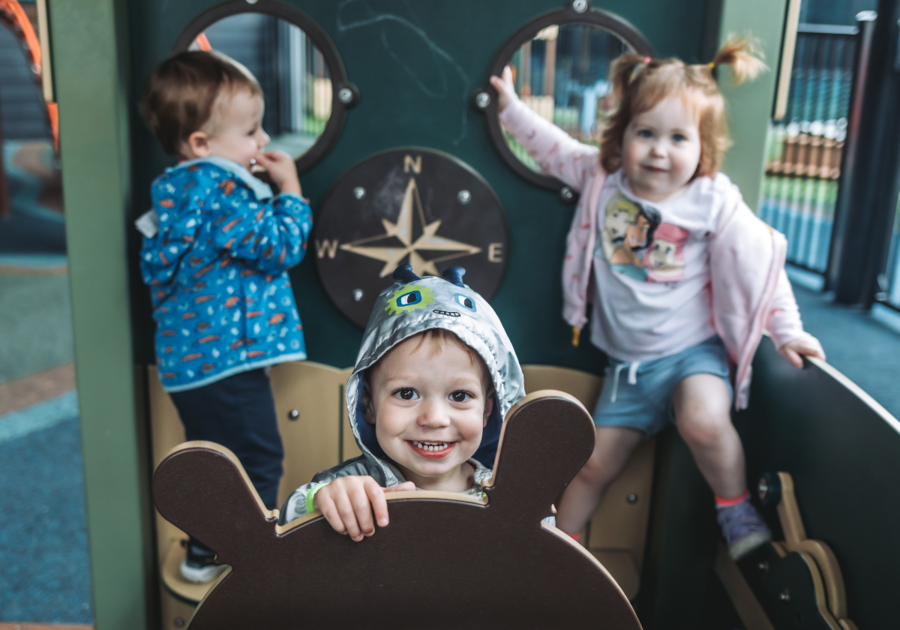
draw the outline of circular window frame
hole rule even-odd
[[[307,170],[320,160],[336,141],[342,127],[347,110],[358,103],[359,93],[355,85],[348,81],[343,63],[335,45],[322,28],[309,16],[295,8],[269,0],[258,0],[252,4],[247,0],[236,0],[214,6],[193,19],[181,33],[172,48],[172,54],[186,51],[196,38],[214,23],[231,16],[249,13],[269,15],[283,20],[300,28],[322,53],[332,82],[332,105],[331,114],[323,131],[307,151],[294,160],[299,174]]]
[[[543,14],[525,24],[508,38],[492,61],[487,78],[481,90],[476,93],[472,104],[484,114],[489,136],[494,146],[506,164],[518,175],[529,182],[543,188],[559,192],[563,201],[572,202],[578,197],[567,185],[557,178],[533,170],[513,154],[504,137],[497,109],[497,92],[488,80],[492,76],[499,76],[514,54],[525,42],[533,39],[540,31],[549,26],[578,23],[598,26],[618,37],[639,54],[651,57],[655,56],[654,50],[645,37],[632,25],[624,19],[612,13],[599,9],[593,9],[587,0],[573,0],[564,8]]]

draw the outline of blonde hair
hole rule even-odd
[[[626,129],[634,116],[650,110],[670,95],[679,94],[690,101],[697,109],[701,151],[699,163],[694,177],[711,176],[717,173],[730,143],[725,112],[724,99],[717,85],[713,72],[714,66],[729,65],[733,67],[734,85],[753,79],[766,67],[753,40],[747,37],[729,39],[717,53],[712,63],[689,65],[675,58],[661,60],[646,58],[636,54],[622,55],[612,62],[611,74],[612,91],[615,107],[602,131],[600,158],[601,166],[610,174],[621,167],[622,144]]]

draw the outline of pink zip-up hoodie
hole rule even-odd
[[[786,239],[760,220],[744,203],[737,187],[731,184],[724,197],[717,230],[710,240],[709,251],[713,324],[735,366],[735,408],[739,410],[747,407],[752,370],[751,363],[764,331],[770,334],[778,348],[805,335],[790,284],[784,271]],[[579,142],[531,110],[520,99],[510,103],[500,115],[501,125],[522,145],[545,172],[558,178],[581,194],[567,238],[566,254],[562,269],[563,319],[578,332],[586,323],[594,248],[598,230],[599,198],[607,175],[599,163],[599,149]]]

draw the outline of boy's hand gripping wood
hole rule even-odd
[[[154,501],[163,516],[218,552],[218,561],[233,567],[202,601],[188,627],[194,630],[264,627],[270,629],[314,627],[341,628],[594,628],[638,630],[641,626],[622,591],[595,558],[563,533],[540,522],[551,513],[551,505],[591,455],[595,432],[588,412],[573,398],[560,392],[546,391],[529,395],[512,408],[504,424],[493,480],[484,502],[456,493],[400,492],[387,495],[391,523],[358,544],[337,533],[317,511],[280,529],[272,513],[265,510],[234,455],[219,446],[195,442],[179,446],[160,464],[153,478]]]

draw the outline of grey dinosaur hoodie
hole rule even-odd
[[[312,481],[295,490],[283,505],[279,520],[283,524],[313,511],[307,500],[310,491],[340,477],[352,475],[370,475],[384,488],[404,482],[402,474],[386,456],[377,441],[374,427],[364,421],[362,400],[363,374],[393,347],[407,338],[429,329],[442,328],[453,333],[481,356],[492,378],[495,398],[492,412],[484,429],[481,444],[474,456],[475,463],[484,462],[493,466],[503,419],[513,404],[525,394],[523,374],[514,350],[497,315],[484,299],[461,281],[465,270],[457,266],[446,269],[443,277],[431,276],[420,278],[413,273],[410,265],[401,265],[393,274],[395,283],[381,294],[377,300],[364,334],[355,368],[348,381],[345,396],[349,420],[357,443],[363,454],[315,475]],[[490,477],[492,471],[479,464],[476,468],[474,490],[480,495],[480,484]]]

